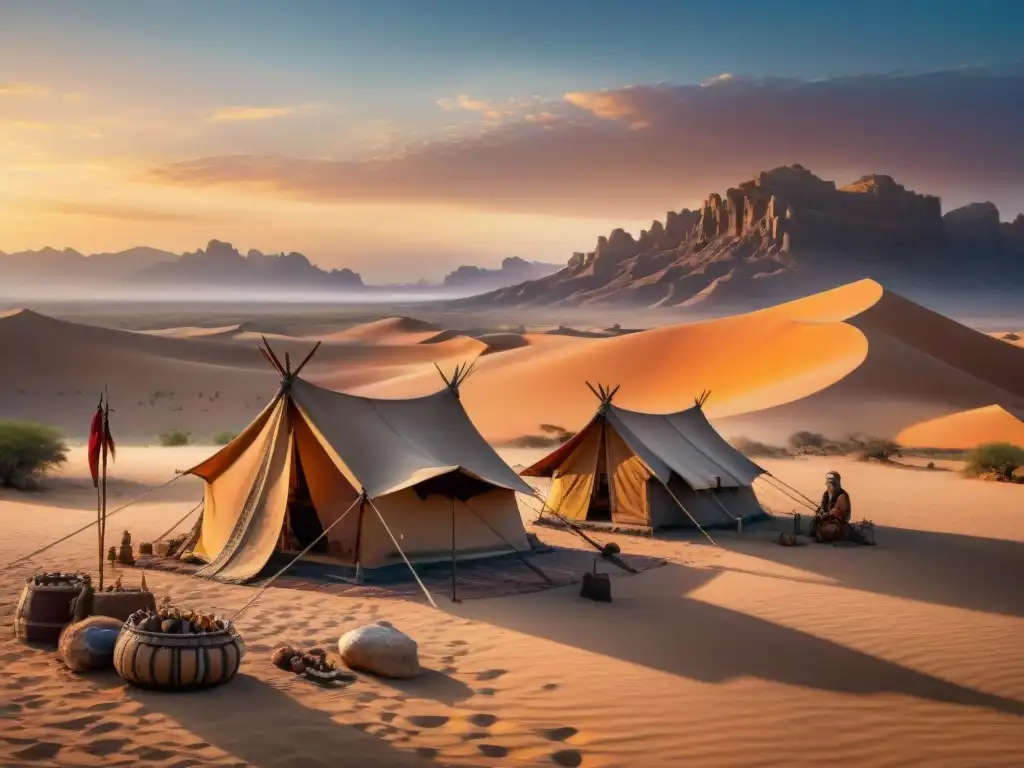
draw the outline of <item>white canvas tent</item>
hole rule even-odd
[[[559,515],[578,523],[615,524],[652,530],[665,527],[711,527],[735,524],[737,518],[748,520],[764,515],[751,486],[753,481],[765,471],[727,443],[709,423],[702,409],[704,395],[692,408],[669,414],[642,413],[617,407],[611,402],[616,390],[591,388],[601,401],[599,411],[579,433],[549,455],[521,472],[523,476],[552,478],[547,507]]]
[[[402,563],[403,555],[414,563],[530,551],[514,493],[533,491],[494,451],[472,424],[459,399],[458,387],[468,373],[462,367],[437,394],[406,400],[381,400],[339,393],[318,387],[297,376],[309,357],[293,372],[287,359],[283,366],[269,347],[260,350],[282,375],[282,387],[272,401],[242,433],[213,456],[186,472],[206,480],[203,514],[192,555],[208,564],[198,574],[230,582],[244,582],[260,572],[276,550],[299,551],[327,530],[312,555],[343,564],[372,570]]]

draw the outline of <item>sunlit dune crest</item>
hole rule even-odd
[[[1018,411],[1017,415],[998,405],[989,406],[952,414],[913,425],[899,433],[896,439],[902,445],[946,449],[958,449],[971,448],[982,443],[1003,442],[1024,446],[1024,411]]]

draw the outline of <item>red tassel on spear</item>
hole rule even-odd
[[[88,463],[95,489],[99,487],[99,467],[104,431],[109,435],[109,428],[104,429],[104,418],[103,399],[101,395],[99,404],[92,418],[88,444]]]

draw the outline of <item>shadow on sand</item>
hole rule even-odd
[[[374,680],[403,694],[414,698],[432,700],[450,706],[454,706],[468,699],[474,695],[474,690],[464,683],[438,670],[424,668],[420,676],[410,679],[389,679],[366,675]]]
[[[522,599],[517,597],[460,605],[460,616],[707,683],[720,683],[743,677],[755,677],[780,683],[846,694],[894,693],[931,701],[977,707],[1024,717],[1024,703],[966,688],[814,636],[732,610],[689,599],[686,595],[716,576],[713,572],[673,564],[645,573],[613,580],[614,604],[598,604],[579,598],[576,588],[559,589]],[[621,627],[658,627],[657,631],[632,633],[624,643]]]
[[[383,740],[332,719],[327,713],[305,707],[283,692],[251,676],[241,674],[226,686],[196,693],[162,693],[129,688],[129,695],[148,710],[166,715],[206,742],[258,768],[292,765],[313,768],[349,764],[369,768],[394,768],[435,765],[433,761],[398,749]]]
[[[777,546],[770,535],[756,539],[732,535],[720,538],[723,545],[733,551],[818,574],[849,588],[947,606],[1024,618],[1024,587],[1021,583],[1024,542],[876,526],[877,547],[837,547],[815,544],[794,548]],[[780,522],[780,528],[789,531],[785,522]],[[884,560],[887,567],[873,567]],[[908,578],[899,578],[903,572]]]

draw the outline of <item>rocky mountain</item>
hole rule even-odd
[[[562,265],[525,260],[519,257],[508,257],[503,260],[499,269],[489,269],[473,266],[461,266],[446,275],[443,281],[443,287],[457,289],[476,289],[485,290],[507,286],[544,277],[560,270]]]
[[[943,215],[939,198],[909,191],[887,175],[869,175],[841,188],[798,165],[770,169],[722,194],[712,193],[699,209],[669,212],[664,222],[656,221],[637,238],[619,228],[599,239],[593,252],[575,253],[558,273],[458,302],[462,305],[544,306],[601,303],[622,303],[649,306],[693,306],[749,309],[863,278],[873,278],[904,292],[1018,291],[1024,287],[1024,216],[1003,224],[994,205],[980,202]]]
[[[290,288],[362,288],[361,276],[349,269],[324,270],[311,263],[302,253],[264,254],[254,249],[243,255],[229,243],[211,239],[206,248],[182,255],[147,247],[139,247],[116,253],[103,253],[86,256],[72,249],[57,250],[52,248],[8,254],[0,253],[0,285],[30,288],[50,286],[60,288],[189,288],[285,287]]]
[[[371,293],[408,293],[412,298],[416,295],[466,296],[546,276],[561,269],[560,265],[528,261],[518,257],[505,258],[497,270],[464,265],[449,273],[440,284],[421,279],[415,282],[377,286],[365,285],[360,275],[349,269],[323,270],[301,253],[265,254],[255,249],[243,254],[229,243],[211,239],[206,248],[191,253],[179,254],[147,247],[137,247],[122,252],[85,255],[72,249],[59,250],[51,248],[7,254],[0,252],[0,285],[32,288],[54,286],[61,289],[89,287],[144,288],[201,288],[212,289],[254,287],[328,290],[341,289],[364,290]]]
[[[211,239],[206,248],[184,254],[175,260],[150,266],[137,272],[133,277],[134,281],[159,285],[163,287],[220,284],[234,286],[260,285],[299,288],[358,288],[363,286],[361,276],[349,269],[324,270],[314,265],[301,253],[265,254],[257,250],[250,250],[244,256],[229,243]]]
[[[137,247],[121,252],[96,254],[88,256],[69,248],[61,250],[47,247],[36,251],[26,251],[7,254],[0,252],[0,280],[21,285],[37,285],[58,282],[75,284],[123,280],[140,271],[176,260],[178,255],[167,251],[146,247]]]

